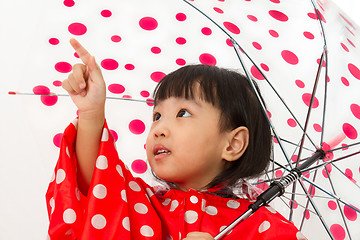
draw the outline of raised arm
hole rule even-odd
[[[94,56],[91,56],[87,50],[77,41],[71,38],[70,43],[84,64],[75,64],[71,73],[65,81],[64,79],[62,86],[69,94],[72,100],[79,110],[79,117],[76,142],[76,155],[78,163],[78,171],[77,175],[79,188],[84,195],[87,195],[95,165],[101,139],[102,130],[105,119],[105,112],[106,86],[99,66],[96,63]]]

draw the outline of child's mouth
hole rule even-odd
[[[161,159],[161,158],[171,154],[171,151],[167,149],[167,148],[162,145],[158,144],[156,144],[153,149],[153,154],[154,152],[155,159]]]
[[[155,155],[166,154],[171,154],[171,152],[167,150],[161,149],[162,150],[158,150]]]

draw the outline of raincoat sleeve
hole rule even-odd
[[[52,180],[49,185],[46,195],[46,199],[49,221],[48,238],[52,240],[59,239],[139,239],[150,237],[153,239],[161,239],[161,223],[157,213],[150,202],[153,197],[152,191],[154,190],[139,178],[135,178],[119,158],[115,146],[114,142],[106,123],[104,125],[99,152],[88,194],[87,196],[82,195],[78,188],[76,171],[77,165],[75,154],[75,145],[77,121],[73,121],[65,130],[61,144],[59,157]]]

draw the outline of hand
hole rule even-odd
[[[84,64],[77,64],[73,66],[72,72],[67,79],[63,81],[62,86],[69,94],[72,100],[77,107],[79,111],[79,115],[89,119],[102,115],[103,115],[104,111],[106,95],[106,86],[100,68],[95,61],[94,56],[91,56],[89,52],[75,39],[71,39],[70,43]]]
[[[186,238],[182,239],[185,240],[214,240],[214,239],[209,233],[199,232],[191,232],[187,234]]]

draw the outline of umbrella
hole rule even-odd
[[[356,235],[358,222],[356,201],[351,196],[359,196],[358,179],[357,144],[359,124],[359,102],[355,93],[359,78],[358,31],[355,25],[330,2],[324,1],[316,3],[319,10],[318,15],[313,9],[312,3],[268,1],[257,3],[246,1],[235,3],[220,0],[204,4],[193,2],[221,27],[229,36],[204,17],[182,1],[150,2],[159,8],[143,7],[144,1],[134,1],[130,4],[117,3],[114,8],[104,3],[84,7],[81,2],[64,1],[61,6],[53,6],[57,11],[52,20],[55,25],[61,25],[59,29],[50,28],[46,35],[48,52],[57,58],[43,65],[54,74],[49,78],[39,79],[37,83],[22,84],[20,91],[25,92],[31,88],[36,95],[56,92],[58,96],[44,95],[39,97],[44,110],[51,111],[56,108],[64,110],[71,100],[62,98],[59,80],[64,78],[76,61],[67,43],[67,39],[75,35],[91,50],[101,64],[108,85],[109,97],[147,100],[156,83],[168,72],[185,64],[198,62],[238,69],[246,72],[258,80],[268,104],[268,113],[276,131],[274,153],[275,163],[264,178],[258,182],[258,186],[267,187],[267,182],[285,175],[291,168],[292,158],[295,165],[310,156],[319,148],[328,151],[325,159],[317,162],[325,168],[312,169],[303,177],[284,199],[275,203],[276,209],[295,222],[310,239],[329,236],[326,229],[337,239]],[[109,125],[114,127],[113,134],[116,138],[119,152],[135,173],[146,178],[147,167],[142,144],[133,149],[133,142],[144,142],[152,110],[147,104],[109,100],[107,113]],[[310,105],[312,109],[303,145],[301,142]],[[242,47],[238,54],[243,60],[244,70],[232,46]],[[323,213],[327,227],[315,216]],[[58,146],[61,132],[53,137],[54,144]],[[310,104],[313,89],[317,89],[314,102]],[[319,86],[314,87],[315,79],[319,71]],[[327,48],[324,53],[324,34],[327,38]],[[97,52],[100,44],[104,46],[103,52]],[[62,20],[60,16],[67,16],[66,23]],[[119,127],[117,120],[126,123]],[[126,106],[131,107],[131,114],[126,110]],[[326,114],[322,112],[326,104]],[[277,96],[272,88],[277,89]],[[125,137],[124,132],[131,133]],[[350,193],[350,198],[345,200]]]
[[[238,15],[232,22],[223,22],[222,29],[230,35],[234,44],[241,48],[250,50],[250,54],[238,52],[239,58],[244,66],[248,66],[249,72],[254,78],[267,82],[262,85],[266,94],[271,93],[275,95],[267,98],[277,102],[271,103],[268,109],[273,122],[276,145],[274,164],[267,174],[266,179],[283,178],[286,171],[303,164],[303,175],[298,187],[294,184],[287,197],[276,205],[287,205],[289,219],[298,223],[299,229],[306,229],[306,224],[316,225],[313,218],[317,216],[319,221],[329,236],[333,239],[351,238],[357,235],[355,224],[359,210],[356,200],[360,193],[350,166],[354,165],[355,172],[358,164],[339,162],[345,159],[356,162],[358,151],[357,131],[359,124],[357,93],[345,90],[347,94],[354,96],[342,100],[341,86],[349,86],[348,77],[352,78],[355,85],[359,77],[359,53],[354,42],[356,38],[356,27],[328,1],[321,2],[291,3],[295,7],[291,10],[287,5],[276,1],[271,2],[279,5],[277,9],[272,5],[249,3],[246,17],[256,23],[270,17],[275,23],[265,24],[255,31],[253,26],[245,25]],[[315,166],[308,168],[303,160],[316,155],[323,150],[322,162],[317,162]],[[327,220],[322,213],[327,208],[338,211],[336,218],[343,221]],[[201,6],[207,17],[217,22],[221,22],[213,12],[205,6]],[[269,51],[277,66],[268,67],[269,61],[260,52],[264,50]],[[301,34],[310,41],[300,42],[291,41],[292,36]],[[278,66],[282,69],[281,79],[270,71]],[[348,183],[331,180],[339,173]],[[351,114],[352,121],[347,116],[339,117],[337,113],[347,111]],[[293,87],[304,89],[303,91],[290,90],[289,80],[293,80]],[[304,22],[309,21],[300,28],[294,28],[297,20]],[[319,229],[310,236],[324,237]],[[311,25],[310,20],[318,20],[318,26]],[[225,9],[221,12],[235,11],[233,7]],[[291,175],[283,180],[292,182]],[[308,11],[313,5],[318,11]],[[300,215],[294,216],[294,211],[301,211]],[[275,42],[284,37],[281,45]],[[354,48],[350,50],[344,44],[349,44]],[[259,36],[268,32],[267,37]],[[281,28],[282,34],[275,30]],[[312,79],[308,72],[313,72]],[[334,82],[339,79],[339,86]],[[331,172],[334,167],[337,173]],[[245,33],[241,36],[240,29]],[[300,17],[307,15],[308,19]],[[268,181],[259,181],[263,184]],[[265,40],[272,37],[276,39]],[[312,130],[307,128],[312,125]],[[280,163],[283,156],[284,162]],[[284,27],[288,23],[288,28]]]
[[[295,222],[301,230],[319,224],[324,226],[311,233],[311,237],[321,238],[328,236],[333,239],[351,238],[357,235],[356,225],[359,209],[356,200],[360,193],[353,171],[357,171],[358,162],[356,162],[359,151],[357,138],[359,99],[356,93],[340,88],[350,86],[349,79],[357,85],[359,78],[359,52],[356,46],[357,27],[350,22],[331,2],[326,1],[310,2],[288,2],[284,5],[277,0],[265,3],[248,3],[244,14],[239,16],[233,12],[241,8],[223,6],[221,12],[232,12],[232,21],[225,22],[207,6],[197,6],[209,19],[222,24],[221,28],[233,38],[232,42],[242,50],[238,54],[247,74],[263,82],[261,86],[265,91],[265,99],[272,99],[268,109],[268,115],[274,125],[275,145],[274,163],[265,176],[265,180],[257,183],[263,184],[276,178],[290,181],[291,176],[283,179],[287,172],[295,167],[303,168],[302,179],[288,190],[288,196],[276,203],[279,209],[283,204],[284,216],[288,210],[289,219]],[[321,152],[325,155],[313,167],[305,166],[305,160]],[[323,212],[330,208],[335,219],[325,219]],[[263,20],[268,22],[256,28],[245,22],[246,17],[254,26]],[[294,41],[293,36],[301,36],[307,40],[299,42]],[[270,54],[271,61],[263,55],[265,51]],[[272,74],[278,71],[282,72],[282,76]],[[345,100],[342,96],[344,92],[349,95]],[[311,24],[314,19],[319,24]],[[302,212],[296,216],[295,211]],[[295,23],[299,20],[303,25]],[[353,49],[347,48],[348,43]],[[326,233],[320,233],[322,228]],[[340,117],[339,112],[345,113]]]

